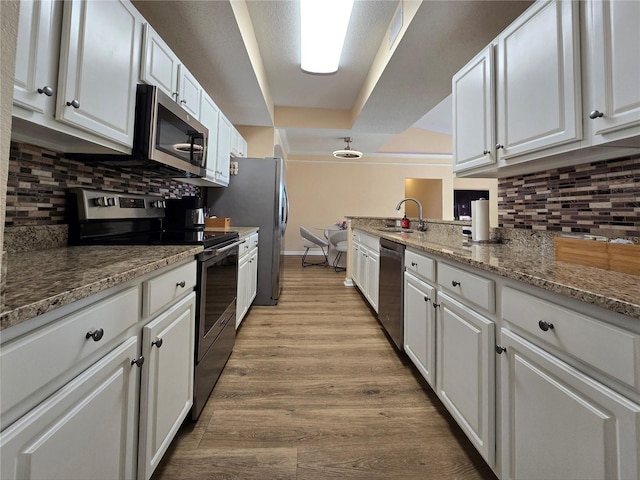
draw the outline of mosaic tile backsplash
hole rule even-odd
[[[126,173],[65,158],[63,154],[58,153],[24,143],[12,142],[10,150],[9,170],[7,188],[5,226],[14,227],[53,225],[67,223],[65,217],[65,200],[66,190],[71,187],[80,187],[102,189],[110,191],[144,194],[148,193],[166,197],[180,197],[188,195],[198,195],[200,191],[198,187],[170,179],[149,179]]]
[[[610,237],[640,237],[640,154],[629,157],[551,170],[546,172],[500,179],[498,185],[499,227],[506,227],[554,232],[594,234]]]

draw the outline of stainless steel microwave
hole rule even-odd
[[[153,85],[139,84],[137,88],[133,146],[131,155],[77,154],[72,157],[82,160],[90,161],[113,168],[148,177],[179,178],[204,177],[206,173],[207,146],[209,133],[207,128],[194,118],[169,96]]]

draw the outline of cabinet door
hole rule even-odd
[[[351,278],[354,284],[358,286],[360,285],[359,272],[360,267],[359,267],[361,256],[360,258],[359,244],[354,241],[353,239],[351,247]]]
[[[361,244],[359,248],[360,259],[358,265],[358,274],[359,286],[363,294],[366,296],[369,288],[368,284],[369,280],[368,275],[368,263],[367,259],[368,255],[368,250]]]
[[[238,267],[238,283],[237,290],[236,313],[236,329],[239,327],[249,307],[249,300],[248,298],[250,286],[251,265],[249,261],[251,259],[248,253],[245,257],[240,259]]]
[[[537,2],[522,16],[507,28],[497,39],[498,70],[497,75],[497,145],[498,157],[506,160],[520,155],[582,139],[581,96],[578,2],[565,1]]]
[[[495,163],[494,149],[495,141],[494,107],[495,103],[494,92],[494,68],[493,45],[489,45],[482,51],[467,65],[453,77],[452,82],[454,149],[454,172]]]
[[[144,37],[142,57],[141,80],[148,84],[155,85],[166,94],[176,100],[179,94],[177,83],[178,81],[178,70],[180,63],[177,57],[164,41],[153,29],[147,22],[144,26]]]
[[[367,265],[366,269],[367,283],[367,297],[371,305],[376,312],[378,311],[379,283],[379,254],[370,250],[367,255],[366,259]]]
[[[93,133],[128,147],[132,147],[137,80],[140,70],[141,20],[137,11],[128,1],[86,1],[75,0],[64,3],[58,93],[56,105],[56,119],[63,122]]]
[[[591,104],[586,106],[585,116],[592,130],[592,143],[598,144],[632,135],[640,135],[640,128],[635,128],[634,132],[625,132],[621,130],[640,126],[640,56],[638,52],[640,47],[640,1],[593,1],[584,3],[587,11],[590,68],[586,79],[591,82]]]
[[[435,288],[425,283],[410,273],[405,272],[404,277],[404,351],[414,364],[418,370],[431,386],[435,387],[435,348],[436,342],[435,335],[436,331],[435,316],[436,292]]]
[[[495,459],[495,336],[494,323],[443,293],[438,293],[439,310],[436,329],[437,333],[436,348],[436,392],[451,414],[489,465],[493,467]]]
[[[143,356],[146,360],[143,366],[141,386],[138,479],[146,480],[150,478],[191,407],[193,402],[195,318],[195,293],[192,292],[143,328]]]
[[[195,78],[184,65],[179,65],[179,90],[180,94],[179,98],[179,102],[184,109],[193,115],[195,119],[200,119],[200,102],[202,91],[201,87]]]
[[[502,328],[500,345],[507,350],[501,354],[502,390],[502,479],[639,479],[639,465],[640,407],[615,393],[535,346]]]
[[[138,347],[138,337],[131,337],[87,370],[2,432],[0,443],[1,461],[1,477],[6,480],[13,479],[78,479],[135,479],[135,434],[137,427],[137,388],[140,369],[131,363],[136,358]]]
[[[231,145],[231,133],[232,125],[221,111],[220,116],[218,130],[218,137],[216,169],[216,179],[219,184],[224,185],[228,185],[229,181],[229,173]]]
[[[214,182],[216,178],[217,162],[218,130],[220,111],[214,101],[204,92],[202,92],[200,114],[200,122],[208,129],[209,133],[207,146],[206,175],[206,179]]]
[[[249,282],[248,303],[250,307],[257,294],[257,280],[258,258],[258,252],[257,250],[251,255],[250,262]]]
[[[61,4],[51,0],[35,1],[20,1],[20,5],[14,85],[14,105],[43,114],[49,103],[53,106],[54,99],[57,87],[57,72],[59,45],[57,39],[60,29],[59,25],[61,10]]]

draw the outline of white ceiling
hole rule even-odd
[[[451,134],[450,102],[445,101],[451,91],[451,76],[533,2],[526,0],[452,0],[422,1],[417,12],[351,128],[341,129],[280,128],[288,155],[324,155],[344,146],[343,136],[353,137],[352,147],[370,155],[390,139],[413,126]],[[274,107],[299,107],[348,110],[352,109],[398,5],[398,0],[356,0],[338,72],[331,75],[309,75],[300,69],[299,4],[297,0],[247,0],[246,4],[259,48],[268,90]],[[261,88],[229,0],[206,1],[134,0],[135,5],[211,95],[234,125],[274,126],[269,110],[270,102]]]

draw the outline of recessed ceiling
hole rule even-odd
[[[299,31],[299,4],[297,0],[247,0],[246,6],[256,40],[269,98],[265,98],[265,86],[243,37],[234,9],[228,0],[203,1],[133,0],[135,5],[211,95],[234,125],[274,126],[273,109],[280,107],[352,110],[399,3],[392,0],[356,0],[338,73],[330,75],[313,75],[302,72],[299,63],[300,36]],[[416,13],[351,126],[338,125],[326,128],[280,127],[288,155],[331,155],[332,151],[344,146],[344,137],[353,137],[353,148],[372,155],[384,144],[413,125],[424,128],[451,120],[424,122],[425,114],[441,103],[451,93],[451,76],[532,3],[528,1],[421,1]],[[405,9],[417,3],[404,0]],[[439,125],[440,133],[447,128]]]

